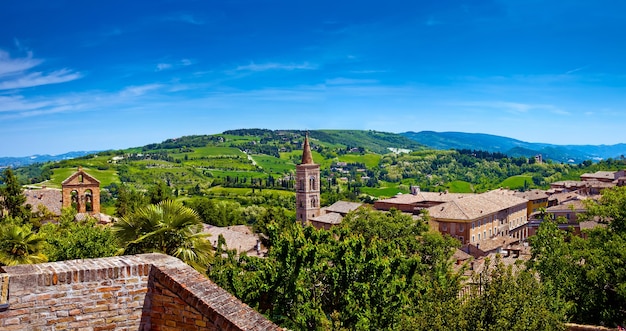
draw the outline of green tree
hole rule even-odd
[[[46,262],[47,258],[43,251],[45,239],[32,231],[31,227],[28,223],[22,225],[20,221],[9,219],[0,230],[0,264],[7,266],[11,266],[21,264],[32,264]]]
[[[473,283],[477,285],[469,295],[474,297],[463,306],[460,328],[466,330],[486,331],[491,330],[526,330],[530,331],[539,330],[564,330],[565,314],[566,310],[564,301],[552,296],[548,288],[538,280],[532,272],[524,269],[521,263],[511,266],[505,266],[498,257],[492,265],[488,260],[483,271],[476,276]]]
[[[216,251],[215,261],[209,270],[209,277],[222,286],[284,327],[296,330],[361,329],[394,330],[400,328],[409,319],[424,320],[427,314],[460,305],[457,298],[459,286],[457,275],[450,269],[449,259],[457,242],[435,233],[426,235],[426,225],[399,212],[385,213],[367,210],[361,210],[348,215],[340,226],[329,231],[301,226],[292,221],[262,223],[268,239],[268,253],[266,258],[242,256]],[[421,329],[430,329],[428,324]]]
[[[0,187],[0,212],[4,209],[6,209],[8,217],[27,219],[28,217],[27,213],[23,205],[26,201],[26,197],[23,193],[23,189],[19,183],[18,179],[10,168],[7,168],[3,173],[3,180],[4,186]]]
[[[607,223],[612,231],[616,233],[626,233],[626,186],[625,186],[602,190],[602,196],[598,202],[588,201],[586,205],[587,211],[585,215],[583,215],[582,220],[590,220],[598,217],[602,223]]]
[[[203,226],[197,213],[192,209],[172,200],[166,200],[154,205],[150,205],[140,208],[135,212],[124,217],[113,225],[113,230],[121,241],[124,254],[132,254],[152,252],[161,252],[179,258],[199,270],[204,270],[212,255],[212,246],[207,239],[208,235],[202,232]]]
[[[173,198],[172,190],[170,188],[164,181],[160,181],[148,190],[148,196],[151,204],[157,204],[163,201],[168,200]]]
[[[92,218],[88,218],[82,221],[75,221],[76,210],[69,208],[65,208],[62,212],[59,223],[47,223],[40,229],[39,234],[44,237],[47,243],[46,252],[50,261],[60,261],[74,259],[82,259],[114,256],[120,248],[117,239],[110,226],[96,224],[96,220]]]
[[[626,259],[626,228],[626,214],[623,210],[626,200],[626,188],[606,189],[598,203],[589,202],[586,214],[580,216],[581,220],[599,219],[608,223],[608,227],[600,227],[590,230],[585,230],[586,239],[574,235],[569,232],[559,230],[554,221],[543,221],[537,234],[529,239],[533,254],[529,266],[540,274],[542,283],[550,290],[553,297],[565,300],[567,304],[567,312],[572,322],[587,324],[598,324],[611,327],[626,324],[626,270],[623,266]]]
[[[115,205],[116,209],[116,215],[122,217],[128,214],[132,213],[140,207],[147,203],[146,198],[139,192],[130,186],[126,184],[122,184],[117,188]]]

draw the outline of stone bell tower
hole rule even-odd
[[[62,207],[74,207],[78,213],[88,213],[92,215],[100,213],[100,183],[96,178],[86,173],[80,166],[77,171],[62,182]]]
[[[309,219],[316,217],[320,215],[320,165],[313,163],[309,142],[308,131],[303,142],[303,151],[301,164],[296,165],[296,220],[303,225],[307,224]]]

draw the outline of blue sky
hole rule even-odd
[[[626,1],[621,0],[565,1],[508,0],[436,1],[175,1],[171,0],[135,1],[27,1],[0,1],[0,156],[20,156],[133,147],[191,134],[212,134],[236,128],[299,129],[363,129],[393,132],[432,130],[489,133],[532,142],[563,144],[613,144],[626,142]]]

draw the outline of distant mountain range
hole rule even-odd
[[[459,149],[479,150],[502,153],[512,157],[533,157],[538,154],[542,155],[543,159],[550,159],[557,162],[570,163],[579,163],[586,160],[596,161],[611,158],[620,158],[626,155],[626,144],[606,145],[557,145],[542,143],[531,143],[500,136],[476,133],[423,131],[419,132],[390,133],[367,130],[311,130],[311,137],[329,143],[363,148],[378,153],[388,152],[390,148],[408,149],[413,150],[425,147],[439,150]],[[76,158],[96,153],[100,151],[75,151],[57,155],[37,155],[21,157],[0,157],[0,168],[7,167],[19,167],[37,163],[42,163]],[[271,133],[273,130],[247,129],[224,132],[234,134],[256,134],[261,135]],[[285,132],[292,132],[289,130],[281,130]],[[208,135],[196,137],[211,137]],[[280,129],[273,133],[281,132]]]
[[[626,155],[626,144],[622,143],[613,145],[557,145],[542,143],[531,143],[505,137],[493,135],[476,133],[420,131],[422,132],[405,132],[400,134],[417,142],[431,148],[444,150],[451,149],[461,149],[480,150],[492,152],[499,152],[512,157],[517,157],[521,156],[532,157],[538,154],[542,155],[543,159],[550,159],[554,161],[568,163],[579,163],[586,160],[599,161],[597,160],[612,158],[620,158]]]
[[[75,151],[57,155],[36,155],[20,157],[0,157],[0,168],[9,167],[15,168],[18,167],[25,166],[36,163],[44,163],[50,161],[57,161],[76,158],[91,154],[97,153],[99,151]]]

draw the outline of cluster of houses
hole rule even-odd
[[[552,183],[549,190],[533,190],[522,192],[505,189],[498,189],[478,194],[469,194],[441,192],[422,192],[418,186],[411,187],[410,194],[399,194],[393,197],[376,201],[373,205],[374,209],[384,211],[395,209],[421,218],[424,213],[429,216],[428,224],[432,229],[456,238],[462,243],[462,249],[454,255],[461,262],[471,257],[480,258],[496,252],[514,259],[529,253],[525,239],[535,234],[541,222],[548,216],[560,219],[559,227],[579,235],[584,235],[580,230],[604,225],[594,221],[578,222],[577,215],[585,212],[585,200],[599,198],[602,191],[607,188],[626,185],[626,172],[622,170],[614,172],[602,171],[580,175],[580,181],[564,181]],[[297,220],[303,224],[326,229],[339,224],[347,213],[363,206],[365,204],[341,201],[327,207],[319,207],[319,166],[313,162],[306,137],[303,146],[303,162],[296,166],[296,205]]]

